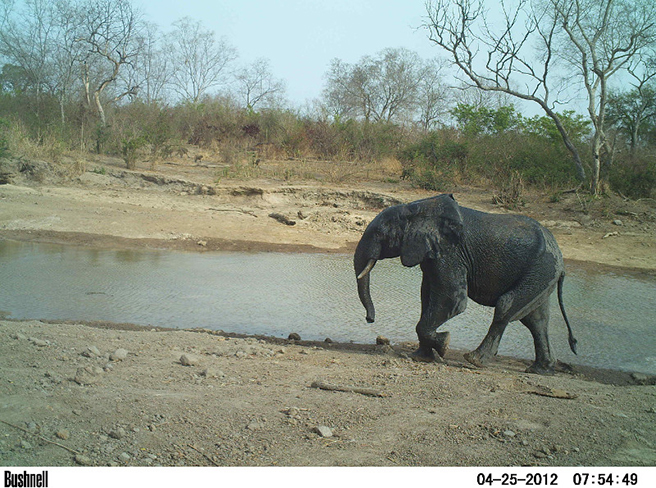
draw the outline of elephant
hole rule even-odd
[[[413,353],[414,360],[436,361],[434,350],[443,358],[448,346],[450,332],[436,332],[440,326],[466,309],[468,297],[483,306],[494,307],[494,316],[486,336],[478,347],[464,356],[467,361],[480,367],[496,354],[504,331],[509,322],[520,320],[532,334],[535,350],[535,360],[526,371],[539,374],[554,374],[555,363],[550,348],[548,334],[549,298],[556,287],[561,312],[567,326],[570,349],[576,354],[577,344],[564,308],[562,293],[565,272],[562,254],[551,232],[534,220],[526,216],[487,213],[459,206],[452,194],[444,194],[409,203],[388,207],[377,215],[366,228],[356,248],[353,259],[359,297],[366,310],[366,322],[374,323],[375,311],[370,292],[370,272],[378,260],[399,257],[403,265],[409,267],[420,266],[422,272],[421,295],[421,315],[416,327],[420,347]]]

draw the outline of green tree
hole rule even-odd
[[[463,131],[466,135],[497,134],[511,130],[520,128],[522,124],[523,119],[522,115],[517,112],[513,106],[503,106],[497,109],[493,109],[485,107],[479,107],[468,104],[459,103],[451,112],[456,120],[459,129]]]

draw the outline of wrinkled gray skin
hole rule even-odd
[[[415,359],[429,361],[435,359],[433,348],[443,357],[448,344],[448,332],[438,333],[436,329],[451,318],[465,311],[468,296],[481,305],[495,308],[493,320],[486,336],[476,350],[464,355],[469,362],[480,366],[496,354],[503,332],[509,322],[519,320],[532,332],[535,348],[535,361],[526,371],[543,374],[553,374],[555,364],[548,341],[549,297],[556,287],[561,310],[569,331],[569,341],[572,351],[576,353],[576,343],[562,303],[562,285],[565,274],[562,254],[552,234],[533,219],[524,216],[488,214],[459,206],[451,195],[442,195],[410,203],[387,208],[374,218],[365,231],[355,251],[354,262],[360,300],[366,309],[368,322],[374,322],[375,312],[370,293],[370,271],[377,260],[400,256],[402,264],[408,267],[420,265],[423,275],[421,290],[422,312],[416,328],[420,346],[414,354]]]

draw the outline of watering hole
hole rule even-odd
[[[0,240],[0,318],[126,322],[140,325],[179,328],[199,327],[230,332],[286,337],[296,331],[305,340],[331,339],[337,342],[372,343],[378,335],[384,335],[394,343],[417,340],[414,330],[420,312],[419,296],[421,273],[418,268],[404,268],[397,259],[379,261],[373,271],[371,289],[377,315],[375,324],[366,324],[364,310],[358,299],[351,255],[326,254],[250,253],[229,252],[197,253],[144,250],[112,250]],[[579,346],[578,357],[568,349],[566,328],[554,294],[551,301],[550,339],[554,357],[567,363],[656,374],[656,280],[653,276],[608,269],[601,271],[568,263],[564,290],[564,302]],[[474,349],[484,337],[492,317],[492,310],[470,301],[467,310],[444,325],[440,330],[451,330],[451,348]],[[529,332],[520,322],[508,325],[499,349],[499,354],[522,358],[533,358],[533,343]]]

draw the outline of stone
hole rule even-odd
[[[377,336],[376,340],[376,344],[379,345],[390,345],[390,340],[387,338],[383,336]]]
[[[631,376],[635,383],[635,384],[644,386],[648,385],[652,385],[656,384],[656,376],[653,376],[641,373],[632,373]]]
[[[254,420],[250,422],[246,427],[248,430],[255,431],[261,430],[263,426],[262,425],[259,421]]]
[[[618,219],[614,220],[613,219],[613,224],[617,226],[623,226],[623,221]]]
[[[109,437],[119,440],[125,437],[127,433],[126,432],[124,428],[120,427],[119,427],[109,432]]]
[[[112,354],[111,352],[109,359],[112,361],[121,361],[127,358],[128,354],[127,350],[122,348],[118,348],[120,349],[116,349]]]
[[[55,435],[60,439],[64,440],[68,440],[70,437],[70,432],[66,429],[60,429],[62,430],[58,430]]]
[[[100,352],[96,346],[89,346],[82,354],[83,356],[91,358],[101,356]]]
[[[224,372],[220,370],[213,367],[209,367],[207,368],[201,372],[201,375],[207,378],[225,378],[226,376]]]
[[[294,333],[290,333],[288,337],[288,340],[300,341],[301,339],[300,335],[298,333],[292,332]]]
[[[198,362],[198,358],[193,355],[189,354],[182,354],[179,360],[180,362],[183,366],[193,366],[197,364]]]
[[[77,383],[81,385],[90,385],[98,383],[101,379],[101,377],[103,370],[97,366],[85,366],[87,367],[78,368],[74,380]]]
[[[503,433],[504,436],[507,437],[515,437],[516,435],[516,433],[514,431],[510,430],[505,430]]]
[[[74,459],[77,464],[84,466],[92,466],[93,464],[92,460],[88,457],[84,455],[80,454],[77,454]]]
[[[314,432],[318,434],[320,437],[324,438],[328,438],[333,436],[333,433],[331,428],[326,426],[318,426],[314,428]]]
[[[131,458],[131,456],[126,452],[122,452],[119,456],[120,460],[126,462],[130,460]]]
[[[38,347],[45,347],[49,345],[49,342],[41,339],[31,337],[29,338],[30,342],[31,342]]]

